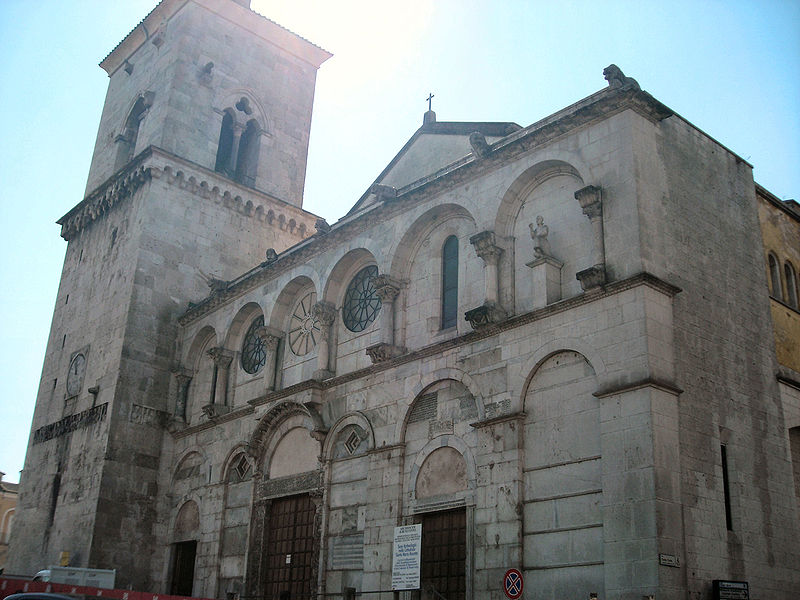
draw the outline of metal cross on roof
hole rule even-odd
[[[427,100],[429,104],[429,111],[431,111],[432,110],[431,105],[432,98],[435,96],[431,93],[430,93],[427,99]]]

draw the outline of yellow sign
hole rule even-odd
[[[67,551],[62,551],[59,556],[59,562],[60,566],[65,567],[69,566],[69,552]]]

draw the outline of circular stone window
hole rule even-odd
[[[254,374],[260,370],[266,363],[266,351],[264,342],[258,334],[258,330],[264,326],[264,317],[260,316],[252,322],[245,335],[241,353],[241,364],[243,369],[250,374]]]
[[[312,315],[312,309],[316,301],[316,293],[312,291],[302,296],[296,303],[291,315],[288,334],[290,347],[293,353],[298,356],[303,356],[310,352],[315,346],[320,333],[319,321]]]
[[[352,332],[361,332],[374,321],[381,307],[381,303],[371,279],[378,275],[378,267],[373,265],[364,268],[358,272],[350,283],[346,291],[342,309],[344,325]]]

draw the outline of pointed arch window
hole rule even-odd
[[[783,297],[779,265],[777,260],[773,254],[768,254],[768,263],[770,279],[770,290],[773,297],[782,301]]]
[[[446,329],[456,326],[457,320],[458,290],[458,240],[456,236],[449,236],[444,244],[442,251],[442,285],[441,308],[441,328]]]
[[[790,262],[786,261],[784,265],[784,269],[786,284],[786,301],[793,309],[798,309],[798,295],[796,273],[793,266]]]

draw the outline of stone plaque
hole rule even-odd
[[[352,535],[332,537],[330,541],[330,570],[363,570],[363,543],[364,538],[363,533]]]
[[[659,564],[663,566],[676,567],[680,567],[680,561],[679,557],[669,554],[659,554]]]

